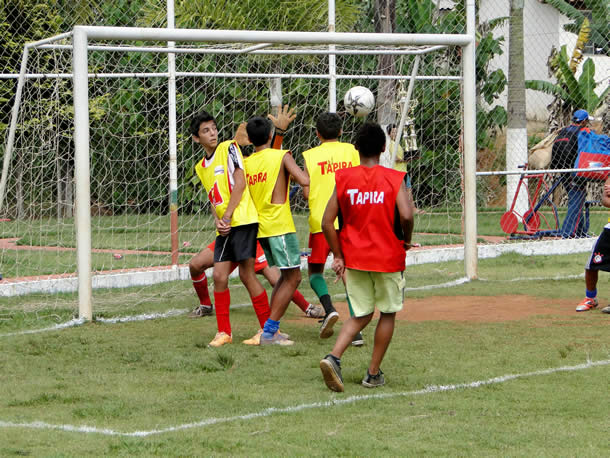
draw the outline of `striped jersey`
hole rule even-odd
[[[234,173],[237,168],[244,170],[244,162],[240,149],[235,141],[225,141],[218,145],[211,158],[205,157],[195,165],[195,170],[208,195],[208,199],[215,209],[218,218],[222,218],[227,208],[234,185]],[[243,193],[241,199],[232,216],[231,225],[233,227],[259,222],[256,208],[246,187]]]

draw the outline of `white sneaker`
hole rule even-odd
[[[321,318],[324,316],[325,312],[322,306],[318,305],[310,304],[309,305],[305,312],[305,315],[310,318]]]

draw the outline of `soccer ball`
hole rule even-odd
[[[363,117],[369,114],[373,109],[375,105],[375,99],[373,94],[368,88],[360,86],[354,86],[345,93],[344,100],[344,104],[347,112],[356,117]]]

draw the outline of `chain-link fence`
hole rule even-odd
[[[90,51],[90,109],[92,210],[99,219],[94,220],[94,249],[139,250],[129,263],[140,268],[167,265],[169,196],[167,53],[120,51],[112,52]],[[418,232],[428,246],[462,243],[463,198],[461,48],[451,45],[422,54],[408,107],[405,111],[408,86],[415,65],[417,50],[363,49],[359,55],[337,53],[334,64],[340,75],[336,82],[337,108],[345,116],[343,141],[349,141],[362,120],[346,116],[341,100],[345,91],[358,84],[370,88],[376,96],[376,110],[366,119],[406,126],[402,152],[413,187],[413,196],[419,209]],[[190,117],[204,107],[216,114],[223,139],[230,138],[238,124],[250,116],[271,111],[269,75],[282,75],[283,102],[294,105],[300,115],[285,142],[302,164],[301,152],[317,143],[314,129],[316,114],[329,108],[329,75],[332,71],[328,54],[290,55],[238,55],[225,54],[199,52],[207,45],[198,45],[195,53],[178,55],[176,87],[178,166],[178,203],[181,235],[182,251],[195,252],[214,236],[207,200],[193,172],[201,151],[195,150],[187,128]],[[75,245],[73,216],[74,200],[72,181],[74,173],[73,118],[70,48],[37,49],[30,57],[17,129],[6,199],[0,217],[12,219],[0,239],[19,234],[23,244],[71,248]],[[528,149],[556,127],[568,124],[575,108],[584,108],[595,118],[598,131],[608,133],[608,0],[578,2],[525,0],[522,25],[526,126],[526,142],[519,153],[525,163]],[[175,2],[175,24],[177,28],[317,31],[457,34],[466,33],[464,2],[447,0],[336,0],[334,26],[326,0],[281,1],[249,0],[234,2],[217,1]],[[3,47],[0,53],[0,127],[5,138],[10,119],[24,44],[71,30],[77,24],[160,27],[167,25],[165,0],[111,1],[107,2],[14,0],[0,2]],[[514,41],[509,0],[478,0],[476,65],[478,170],[502,171],[513,166],[507,158],[512,136],[506,134],[509,121],[509,78],[513,64],[509,44]],[[478,178],[478,210],[498,213],[495,229],[482,228],[494,236],[498,234],[500,218],[513,199],[504,175]],[[3,254],[2,258],[13,263],[8,276],[67,274],[74,271],[74,262],[47,253],[36,268],[29,258]],[[117,267],[115,258],[100,256],[93,269],[107,271]],[[306,215],[306,203],[298,192],[292,204],[296,214]],[[601,182],[592,184],[588,200],[595,200]],[[548,201],[539,213],[559,214]],[[529,216],[541,226],[536,210]],[[168,43],[145,43],[163,47]],[[560,195],[552,203],[562,204]]]
[[[525,0],[523,12],[524,59],[529,145],[534,144],[552,130],[569,124],[571,113],[579,107],[600,119],[598,130],[608,133],[610,121],[607,108],[610,61],[609,7],[607,0]],[[54,0],[2,0],[0,4],[0,41],[0,126],[4,139],[9,121],[24,44],[71,30],[76,24],[163,27],[167,26],[167,2],[163,0],[119,0],[103,2]],[[507,124],[510,1],[504,0],[481,0],[477,2],[477,64],[479,169],[506,169],[506,141],[502,130]],[[329,2],[325,0],[310,0],[299,2],[271,2],[267,0],[245,0],[238,2],[212,1],[189,2],[174,0],[175,27],[228,29],[324,31],[329,29]],[[464,2],[460,0],[423,0],[416,2],[404,0],[335,0],[334,5],[336,31],[424,33],[464,33]],[[379,88],[377,116],[382,124],[396,121],[397,113],[392,107],[395,88],[390,84]],[[481,183],[485,202],[491,205],[505,202],[504,190],[493,181]],[[409,73],[408,67],[397,67],[390,56],[380,60],[378,71]],[[414,119],[416,128],[421,130],[425,119]],[[569,68],[573,76],[565,74]],[[414,102],[421,103],[416,95]]]

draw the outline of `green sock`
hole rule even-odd
[[[311,287],[319,298],[325,295],[328,295],[328,289],[325,281],[323,275],[318,273],[313,273],[309,279]]]

